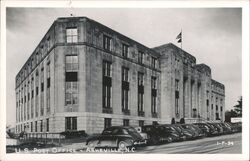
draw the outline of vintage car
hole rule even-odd
[[[102,134],[94,136],[91,137],[87,139],[86,144],[88,148],[115,148],[122,149],[130,147],[134,147],[146,145],[146,140],[142,138],[142,137],[133,127],[127,126],[112,126],[114,127],[110,127],[103,130]]]

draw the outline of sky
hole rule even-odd
[[[197,64],[204,63],[210,66],[212,70],[212,78],[224,84],[226,92],[226,97],[225,102],[226,110],[231,109],[242,94],[241,83],[242,71],[241,73],[242,59],[242,10],[239,8],[180,8],[166,8],[134,9],[130,8],[118,9],[100,8],[96,9],[84,8],[16,8],[7,8],[6,15],[6,31],[7,43],[6,64],[7,76],[6,99],[7,107],[7,125],[15,125],[15,76],[32,53],[54,21],[59,17],[69,17],[71,13],[75,16],[85,16],[95,20],[141,43],[150,48],[169,43],[173,43],[180,47],[176,41],[176,37],[182,29],[183,39],[182,49],[196,57]]]

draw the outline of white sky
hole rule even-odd
[[[242,18],[241,9],[237,8],[225,9],[227,8],[193,9],[126,9],[57,9],[52,8],[48,9],[43,8],[8,8],[6,13],[7,21],[7,53],[6,57],[7,71],[7,124],[15,125],[15,76],[26,61],[54,21],[59,17],[69,17],[72,12],[76,16],[86,16],[99,22],[137,41],[149,47],[154,47],[171,42],[178,45],[175,39],[182,28],[183,34],[183,49],[196,57],[197,63],[204,63],[210,66],[212,70],[212,78],[224,84],[226,92],[226,109],[231,109],[236,103],[238,97],[242,95],[241,82],[241,66],[242,62],[241,57],[242,52],[241,47],[242,43],[241,38],[242,33],[241,28]]]

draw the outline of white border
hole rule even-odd
[[[1,40],[0,75],[2,79],[0,81],[0,100],[1,106],[0,119],[0,131],[1,129],[0,138],[1,136],[0,145],[0,160],[60,160],[94,160],[168,160],[249,160],[249,88],[249,1],[245,0],[231,1],[227,0],[221,1],[186,1],[72,1],[34,1],[28,0],[30,1],[1,1]],[[5,132],[6,114],[6,63],[6,7],[50,7],[48,8],[56,7],[71,8],[69,7],[82,8],[198,8],[202,7],[207,8],[214,7],[212,8],[229,7],[240,7],[243,9],[242,16],[242,56],[242,81],[243,103],[243,129],[242,142],[243,140],[242,154],[145,154],[74,154],[48,154],[44,155],[36,154],[5,154],[6,136]]]

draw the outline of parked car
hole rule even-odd
[[[101,147],[108,148],[114,148],[123,149],[127,147],[134,147],[146,145],[146,140],[142,138],[142,137],[133,127],[127,126],[114,126],[112,127],[111,127],[104,129],[101,135],[94,136],[87,139],[86,144],[89,148],[103,148]]]
[[[223,134],[227,134],[231,133],[231,128],[227,126],[223,123],[219,123],[217,124],[223,128]]]
[[[216,123],[207,123],[211,126],[218,132],[217,135],[221,135],[225,132],[223,132],[223,128]]]
[[[148,139],[147,134],[147,133],[142,132],[142,127],[138,126],[139,127],[134,127],[138,133],[142,136],[143,139],[147,140]]]
[[[195,132],[189,129],[185,129],[180,125],[182,124],[172,124],[173,127],[177,130],[184,134],[185,138],[186,141],[186,139],[189,140],[196,138],[195,137]]]
[[[228,122],[224,122],[225,126],[226,126],[230,129],[230,133],[235,133],[237,130],[232,124]]]
[[[167,142],[171,142],[173,139],[168,132],[164,131],[166,130],[161,127],[162,126],[156,125],[144,125],[146,126],[142,126],[142,132],[147,134],[147,138],[148,138],[147,140],[148,144],[154,145],[157,144]]]
[[[183,133],[182,129],[176,127],[172,124],[165,124],[161,126],[165,126],[172,134],[177,135],[177,136],[174,141],[182,141],[187,139],[185,134]]]
[[[193,131],[194,133],[194,138],[199,138],[205,136],[204,132],[196,125],[192,124],[181,124],[181,126],[185,129],[189,129]]]
[[[180,136],[176,130],[172,127],[168,127],[161,125],[159,125],[158,128],[160,131],[160,133],[164,133],[162,134],[168,137],[165,137],[167,142],[171,142],[178,141],[181,139]]]
[[[194,123],[194,125],[196,125],[204,132],[205,136],[213,136],[218,134],[218,131],[217,131],[210,125],[206,123]]]

